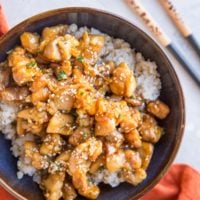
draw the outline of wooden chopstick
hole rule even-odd
[[[200,46],[199,44],[192,33],[191,29],[189,27],[183,20],[179,13],[174,6],[169,0],[160,0],[161,5],[162,5],[175,24],[176,26],[179,30],[183,36],[184,37],[187,39],[193,48],[197,53],[200,57]]]
[[[200,71],[196,69],[185,59],[185,57],[179,49],[172,43],[170,39],[165,33],[158,25],[154,19],[153,18],[140,3],[138,0],[125,0],[131,9],[137,13],[141,18],[145,24],[155,36],[163,46],[167,48],[174,56],[180,63],[184,68],[191,76],[196,82],[198,85],[199,87],[200,85]]]

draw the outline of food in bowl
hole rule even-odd
[[[124,40],[113,38],[93,28],[80,27],[73,25],[60,25],[44,28],[41,34],[25,32],[20,36],[21,44],[9,51],[7,59],[0,64],[1,77],[0,82],[1,122],[0,127],[6,138],[12,141],[11,151],[18,160],[17,165],[19,170],[17,174],[19,180],[25,174],[33,176],[33,180],[37,182],[44,193],[45,198],[49,200],[67,199],[75,199],[78,194],[90,199],[96,199],[101,191],[98,184],[102,182],[115,187],[122,182],[127,182],[133,185],[137,185],[147,177],[146,170],[153,154],[154,146],[165,132],[158,122],[166,118],[170,111],[169,107],[159,99],[161,84],[156,64],[150,61],[145,61],[141,54],[134,51]]]

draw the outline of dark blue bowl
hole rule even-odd
[[[59,24],[69,24],[74,23],[80,26],[94,27],[114,37],[121,38],[130,43],[135,49],[143,54],[146,59],[154,60],[157,63],[159,72],[161,76],[162,85],[161,98],[163,100],[170,106],[171,110],[170,116],[162,123],[166,131],[166,133],[155,147],[155,151],[151,162],[147,172],[147,179],[136,187],[130,185],[125,183],[115,188],[112,188],[106,185],[102,185],[99,200],[106,200],[111,199],[116,200],[137,199],[149,190],[157,183],[167,170],[174,158],[179,147],[183,132],[185,120],[184,104],[184,100],[180,84],[172,65],[160,47],[146,34],[134,25],[119,17],[112,14],[94,9],[84,8],[64,8],[43,13],[26,20],[12,29],[4,36],[0,40],[0,61],[3,61],[6,57],[6,52],[19,43],[19,36],[25,31],[40,32],[44,27]],[[17,171],[16,160],[12,155],[10,151],[10,142],[4,139],[3,135],[0,135],[0,145],[1,149],[0,160],[0,181],[4,187],[19,199],[38,200],[44,199],[42,193],[37,184],[33,182],[31,177],[26,176],[22,180],[18,180],[16,176]],[[84,198],[78,197],[79,200]]]

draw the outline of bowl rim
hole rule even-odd
[[[174,81],[178,88],[177,92],[180,98],[180,107],[181,105],[180,114],[180,120],[179,124],[180,128],[177,132],[177,137],[175,141],[174,146],[171,152],[171,154],[167,162],[163,167],[159,174],[156,175],[155,179],[144,188],[137,194],[133,197],[130,197],[129,200],[135,200],[140,198],[141,197],[153,188],[160,180],[165,174],[174,160],[180,146],[180,144],[182,140],[183,135],[185,126],[185,100],[182,88],[180,82],[172,64],[169,58],[169,57],[160,46],[156,40],[151,37],[148,33],[144,32],[144,31],[129,20],[124,17],[109,11],[104,10],[91,7],[62,7],[64,8],[59,8],[46,11],[32,16],[24,20],[13,27],[5,34],[0,38],[0,45],[5,40],[10,37],[17,32],[22,27],[26,27],[28,24],[39,21],[44,18],[52,16],[59,13],[83,12],[88,13],[97,13],[105,15],[110,16],[125,23],[134,28],[145,37],[149,39],[155,46],[166,60],[169,66],[168,70],[171,72],[171,76],[173,76]],[[0,186],[1,186],[16,198],[20,200],[28,200],[28,199],[17,192],[11,187],[0,177]]]

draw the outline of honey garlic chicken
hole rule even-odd
[[[92,34],[88,31],[83,32],[82,36],[78,37],[71,33],[67,25],[58,25],[44,28],[41,34],[25,32],[20,36],[21,44],[15,47],[9,54],[6,61],[0,64],[0,102],[18,106],[15,123],[16,129],[16,138],[29,138],[30,134],[32,139],[26,140],[23,144],[22,154],[29,163],[41,176],[40,186],[47,200],[72,200],[81,195],[89,199],[97,199],[101,191],[96,178],[100,174],[103,179],[107,176],[116,175],[123,182],[128,182],[134,186],[142,182],[148,175],[146,171],[153,154],[154,146],[164,134],[164,130],[156,119],[162,120],[166,118],[170,112],[170,108],[165,103],[158,99],[149,101],[139,94],[138,84],[133,70],[134,66],[130,66],[125,60],[118,63],[114,60],[108,59],[104,62],[98,62],[106,45],[106,36],[102,34]]]

